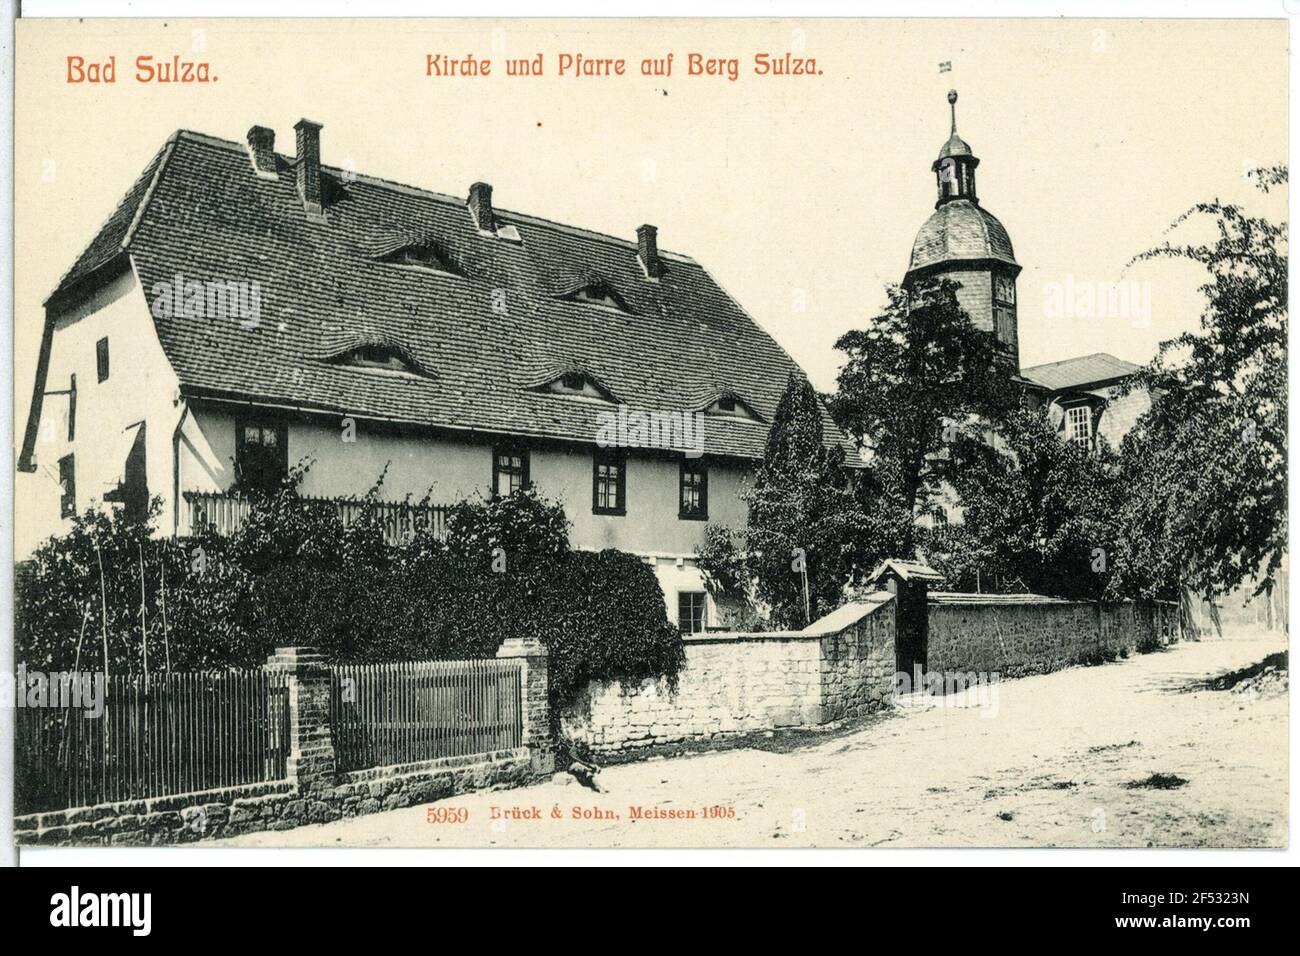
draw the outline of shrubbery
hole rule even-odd
[[[177,541],[150,536],[157,506],[144,523],[91,511],[77,517],[69,534],[50,539],[36,551],[20,583],[16,619],[18,658],[34,668],[99,670],[104,666],[105,645],[110,673],[141,672],[147,643],[148,669],[186,670],[260,665],[277,645],[316,645],[337,662],[491,657],[507,637],[537,637],[549,648],[552,702],[567,703],[589,679],[641,679],[662,674],[675,676],[685,659],[680,636],[668,619],[662,594],[651,567],[625,552],[573,552],[563,509],[526,490],[501,499],[458,503],[450,510],[446,542],[421,529],[396,548],[385,544],[376,509],[368,508],[346,527],[332,506],[305,501],[295,492],[305,468],[298,468],[277,493],[254,501],[251,515],[238,531],[225,539],[209,531]],[[378,500],[378,484],[367,500]]]

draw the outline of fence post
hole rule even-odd
[[[331,682],[331,673],[322,654],[315,647],[279,647],[268,657],[267,670],[287,674],[289,717],[287,775],[301,793],[330,788],[335,784],[336,761],[329,719]]]
[[[548,650],[543,644],[535,639],[510,638],[503,642],[496,655],[498,659],[519,659],[521,663],[521,685],[522,743],[530,749],[532,770],[540,775],[554,772],[554,751],[550,733],[550,716],[548,696]]]

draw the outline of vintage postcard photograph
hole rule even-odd
[[[5,668],[14,841],[26,855],[52,848],[183,848],[191,861],[232,849],[1286,849],[1289,845],[1288,277],[1289,23],[1280,3],[1274,19],[525,19],[16,19],[14,23],[12,397],[12,665]]]

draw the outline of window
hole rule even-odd
[[[579,289],[572,294],[571,298],[576,301],[585,302],[623,311],[627,311],[626,305],[612,288],[602,283],[596,283]]]
[[[456,276],[463,276],[463,272],[440,245],[434,242],[422,242],[404,246],[385,256],[383,261],[393,264],[411,266]]]
[[[625,489],[626,461],[624,456],[610,450],[601,449],[595,453],[593,463],[593,514],[624,515],[626,511]]]
[[[1087,406],[1075,406],[1066,410],[1066,440],[1085,447],[1089,447],[1091,443],[1092,431],[1092,422],[1091,409]]]
[[[68,411],[67,420],[67,441],[72,443],[75,439],[76,410],[77,402],[77,383],[75,374],[71,374],[70,378]]]
[[[937,506],[930,511],[932,529],[938,532],[946,531],[949,526],[949,520],[946,510],[942,507]]]
[[[708,471],[702,461],[682,459],[679,484],[679,518],[690,520],[708,520]]]
[[[703,632],[705,627],[706,605],[706,594],[702,591],[678,591],[678,627],[682,634],[691,634]]]
[[[109,345],[107,336],[97,340],[96,347],[97,379],[101,383],[107,380],[110,374],[109,351]]]
[[[287,439],[287,427],[284,423],[261,420],[248,420],[237,423],[236,462],[236,474],[238,486],[245,490],[267,492],[274,491],[288,474]]]
[[[417,374],[417,370],[407,358],[395,349],[380,345],[369,345],[356,348],[347,355],[347,363],[359,367],[385,369]]]
[[[550,382],[546,383],[545,387],[550,393],[572,396],[580,396],[608,401],[614,400],[612,394],[591,375],[583,371],[571,370],[564,373]]]
[[[1016,300],[1015,297],[1015,286],[1014,279],[1007,275],[997,275],[995,278],[994,292],[996,301],[1008,305],[1014,305]]]
[[[58,463],[59,469],[59,482],[61,490],[60,505],[60,515],[64,518],[74,517],[76,510],[75,481],[75,466],[74,455],[70,454],[61,458]]]
[[[493,455],[493,470],[492,487],[494,496],[503,497],[527,487],[529,483],[529,458],[527,450],[515,448],[496,448]]]

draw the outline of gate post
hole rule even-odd
[[[332,788],[335,784],[336,762],[329,718],[331,683],[331,673],[320,650],[314,647],[279,647],[267,659],[267,669],[273,673],[284,673],[287,677],[289,717],[287,771],[288,778],[302,793]]]
[[[554,772],[554,750],[550,732],[550,721],[548,667],[548,652],[546,646],[536,639],[509,638],[503,642],[496,654],[497,659],[518,659],[521,665],[521,688],[522,744],[529,748],[533,773],[549,775]]]

